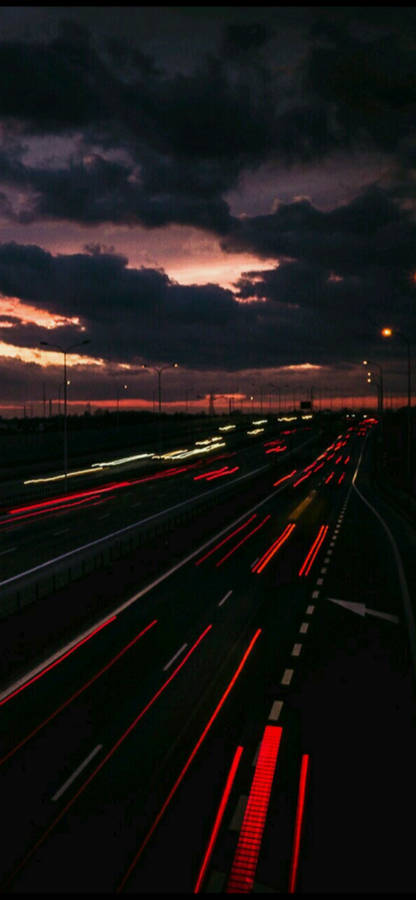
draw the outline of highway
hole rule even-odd
[[[294,447],[311,439],[312,429],[308,426],[276,429],[270,422],[268,435],[265,428],[257,429],[267,433],[245,437],[244,445],[232,435],[217,433],[192,448],[185,457],[180,451],[168,452],[156,470],[149,470],[149,459],[109,466],[102,472],[91,471],[77,480],[70,481],[67,494],[62,495],[62,483],[47,484],[47,488],[55,491],[51,497],[41,495],[46,485],[41,481],[37,486],[39,495],[26,500],[22,498],[23,482],[16,482],[13,489],[20,492],[19,501],[5,500],[0,518],[0,587],[7,579],[35,566],[85,545],[90,541],[136,524],[167,509],[173,508],[211,490],[221,489],[220,484],[245,478],[252,472],[265,470],[276,461],[280,462]],[[215,450],[207,453],[209,439]],[[28,483],[27,490],[33,489]]]
[[[335,439],[307,444],[298,458],[267,467],[253,479],[242,480],[200,521],[184,523],[163,542],[147,545],[140,560],[119,559],[108,573],[92,573],[88,579],[0,623],[4,662],[0,687],[1,721],[0,774],[5,824],[0,859],[0,876],[3,892],[77,893],[310,892],[415,892],[412,821],[416,801],[415,640],[412,600],[414,583],[414,531],[379,499],[371,483],[371,448],[375,422],[344,426]],[[46,519],[24,521],[24,564],[35,558],[37,533],[40,559],[45,559],[42,531],[55,528],[58,514],[79,537],[101,533],[96,524],[104,506],[48,513]],[[193,470],[166,481],[156,502],[154,486],[140,484],[141,515],[164,504],[190,499],[201,486]],[[265,443],[221,463],[240,466],[235,478],[265,464]],[[111,501],[111,527],[126,523],[136,485]],[[81,600],[101,596],[101,601],[88,603],[88,616],[80,617]],[[75,593],[72,618],[68,600]]]

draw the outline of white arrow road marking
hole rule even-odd
[[[394,623],[399,623],[399,619],[397,616],[368,608],[364,603],[351,602],[329,597],[328,599],[332,602],[360,615],[360,616],[371,615],[390,621]]]

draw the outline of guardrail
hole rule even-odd
[[[302,452],[304,447],[318,440],[321,433],[317,433],[298,446],[287,453],[283,459],[270,461],[259,468],[236,478],[207,492],[181,502],[176,505],[93,541],[88,544],[70,551],[0,583],[0,619],[4,618],[28,605],[81,579],[93,572],[106,567],[116,560],[130,556],[134,551],[175,528],[190,521],[217,504],[219,496],[224,498],[238,487],[243,480],[253,479],[262,472],[279,467],[285,460]]]

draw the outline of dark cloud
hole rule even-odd
[[[339,148],[373,146],[400,157],[402,166],[414,164],[413,137],[416,94],[414,74],[414,43],[411,34],[384,34],[361,39],[352,35],[348,24],[321,10],[315,27],[310,30],[308,52],[292,66],[280,65],[273,42],[277,29],[260,22],[228,24],[217,52],[201,55],[191,71],[169,73],[140,49],[112,35],[106,39],[73,22],[64,22],[56,36],[42,42],[12,41],[0,43],[0,77],[9,87],[0,94],[0,114],[9,133],[23,141],[19,160],[16,146],[4,145],[0,165],[0,181],[3,188],[12,187],[25,195],[17,210],[5,190],[0,197],[3,215],[21,224],[48,219],[67,220],[89,225],[116,222],[153,228],[172,223],[192,225],[224,236],[233,224],[224,195],[237,187],[240,175],[267,162],[284,167],[321,160]],[[68,138],[69,161],[61,165],[30,165],[24,158],[24,138],[59,134]],[[114,149],[126,151],[124,163],[107,157]],[[78,153],[70,144],[77,139]]]
[[[152,32],[145,9],[134,11],[132,21],[145,29],[114,28],[114,35],[92,26],[97,13],[69,11],[71,20],[35,36],[28,31],[20,37],[15,14],[9,13],[13,36],[0,39],[0,114],[3,129],[0,150],[0,210],[3,220],[19,228],[52,222],[80,224],[82,252],[53,255],[37,245],[0,244],[0,291],[53,313],[80,319],[80,326],[67,324],[56,332],[64,343],[88,336],[95,353],[109,364],[176,360],[203,373],[305,363],[339,366],[342,360],[377,352],[377,328],[387,320],[413,334],[413,299],[410,275],[414,267],[416,239],[414,215],[416,152],[414,133],[416,97],[415,64],[416,16],[411,9],[317,7],[250,11],[223,9],[177,11],[172,34],[179,35],[180,21],[200,26],[182,67],[173,47],[163,56],[161,32],[148,53],[137,35]],[[276,261],[276,267],[246,273],[235,286],[235,294],[215,284],[177,285],[160,267],[133,268],[125,254],[96,242],[97,226],[120,225],[162,230],[171,223],[206,230],[220,238],[222,250]],[[340,206],[329,196],[324,211],[313,202],[313,185],[305,191],[310,197],[273,205],[273,173],[305,173],[329,161],[345,159],[359,168],[362,152],[381,153],[385,169],[377,181]],[[241,200],[242,218],[233,215],[227,200],[248,179],[253,193],[265,170],[271,188],[265,214],[253,216]],[[48,330],[8,316],[0,321],[1,340],[32,348],[51,336]],[[210,21],[210,41],[205,42],[202,23]]]
[[[230,252],[253,252],[264,258],[291,258],[317,264],[339,275],[359,274],[372,267],[379,267],[385,273],[387,269],[393,278],[414,265],[415,255],[416,226],[412,213],[401,207],[389,193],[377,187],[371,187],[348,204],[326,212],[316,209],[309,200],[301,200],[288,204],[280,204],[274,213],[267,216],[248,217],[235,223],[232,231],[221,242],[223,249]]]
[[[90,253],[54,256],[38,247],[4,244],[0,246],[0,291],[7,296],[14,296],[57,315],[78,318],[80,323],[59,328],[53,335],[62,345],[88,338],[92,343],[86,352],[104,360],[107,364],[178,361],[184,366],[202,371],[215,368],[231,371],[305,363],[333,365],[377,349],[379,329],[387,320],[408,329],[410,285],[406,294],[399,285],[386,278],[383,267],[372,265],[341,276],[318,260],[304,258],[283,261],[277,268],[248,272],[235,286],[235,294],[214,284],[185,286],[171,281],[163,270],[129,267],[125,257],[93,247]],[[1,339],[18,346],[35,347],[43,340],[52,341],[48,328],[16,322],[0,328]]]
[[[345,29],[327,21],[322,20],[312,31],[315,42],[305,63],[304,70],[305,86],[331,107],[335,129],[344,146],[359,141],[372,142],[381,149],[394,152],[400,146],[400,142],[414,132],[414,124],[416,97],[415,66],[414,60],[416,31],[414,25],[410,32],[403,30],[402,34],[384,34],[364,41],[354,37]]]

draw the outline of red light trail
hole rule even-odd
[[[280,536],[254,565],[252,568],[252,572],[260,573],[270,561],[271,559],[291,535],[296,526],[293,522],[292,524],[288,524]]]
[[[220,803],[208,844],[195,886],[194,893],[199,892],[210,860],[215,844],[229,797],[243,750],[243,747],[238,746],[235,753]]]
[[[117,889],[117,893],[121,892],[135,867],[149,841],[163,816],[168,806],[181,783],[199,749],[232,689],[244,666],[261,632],[259,628],[255,633],[236,670],[226,690],[222,696],[196,744],[173,786],[147,834],[141,844],[134,858]]]
[[[286,480],[291,477],[295,474],[297,470],[293,470],[293,471],[279,479],[277,482],[273,483],[273,486],[277,486]]]
[[[42,670],[0,701],[0,706],[2,706],[18,694],[45,675],[46,673],[59,664],[81,646],[89,640],[105,627],[116,619],[116,615],[111,617],[78,642],[61,656]]]
[[[153,620],[103,667],[90,679],[56,709],[44,720],[39,724],[4,756],[0,761],[0,766],[12,756],[25,744],[64,709],[88,688],[92,684],[120,658],[145,634],[157,623],[157,620]]]
[[[259,751],[258,758],[238,841],[225,893],[248,893],[252,891],[270,797],[271,789],[277,761],[282,732],[282,727],[268,725],[265,729]]]
[[[298,794],[296,816],[294,834],[294,840],[292,858],[291,863],[288,893],[294,893],[296,883],[299,855],[301,833],[304,809],[306,786],[309,762],[309,755],[305,753],[302,757]]]
[[[246,535],[220,560],[216,563],[216,567],[218,567],[226,561],[244,542],[264,525],[267,520],[271,518],[271,514],[268,514],[261,523],[256,526],[253,530]]]
[[[299,571],[299,576],[308,575],[314,561],[325,538],[328,530],[328,526],[326,525],[320,527],[318,534],[309,551]]]
[[[7,887],[44,842],[50,833],[56,825],[63,817],[107,762],[112,756],[152,705],[176,675],[206,635],[211,629],[213,625],[209,625],[192,646],[186,655],[169,677],[123,733],[101,761],[51,823],[32,847],[14,869],[12,873],[4,884]]]
[[[246,522],[241,525],[234,531],[213,548],[209,551],[202,557],[199,558],[195,563],[196,566],[200,565],[203,562],[218,549],[225,543],[229,540],[256,518],[258,514],[253,514]]]

